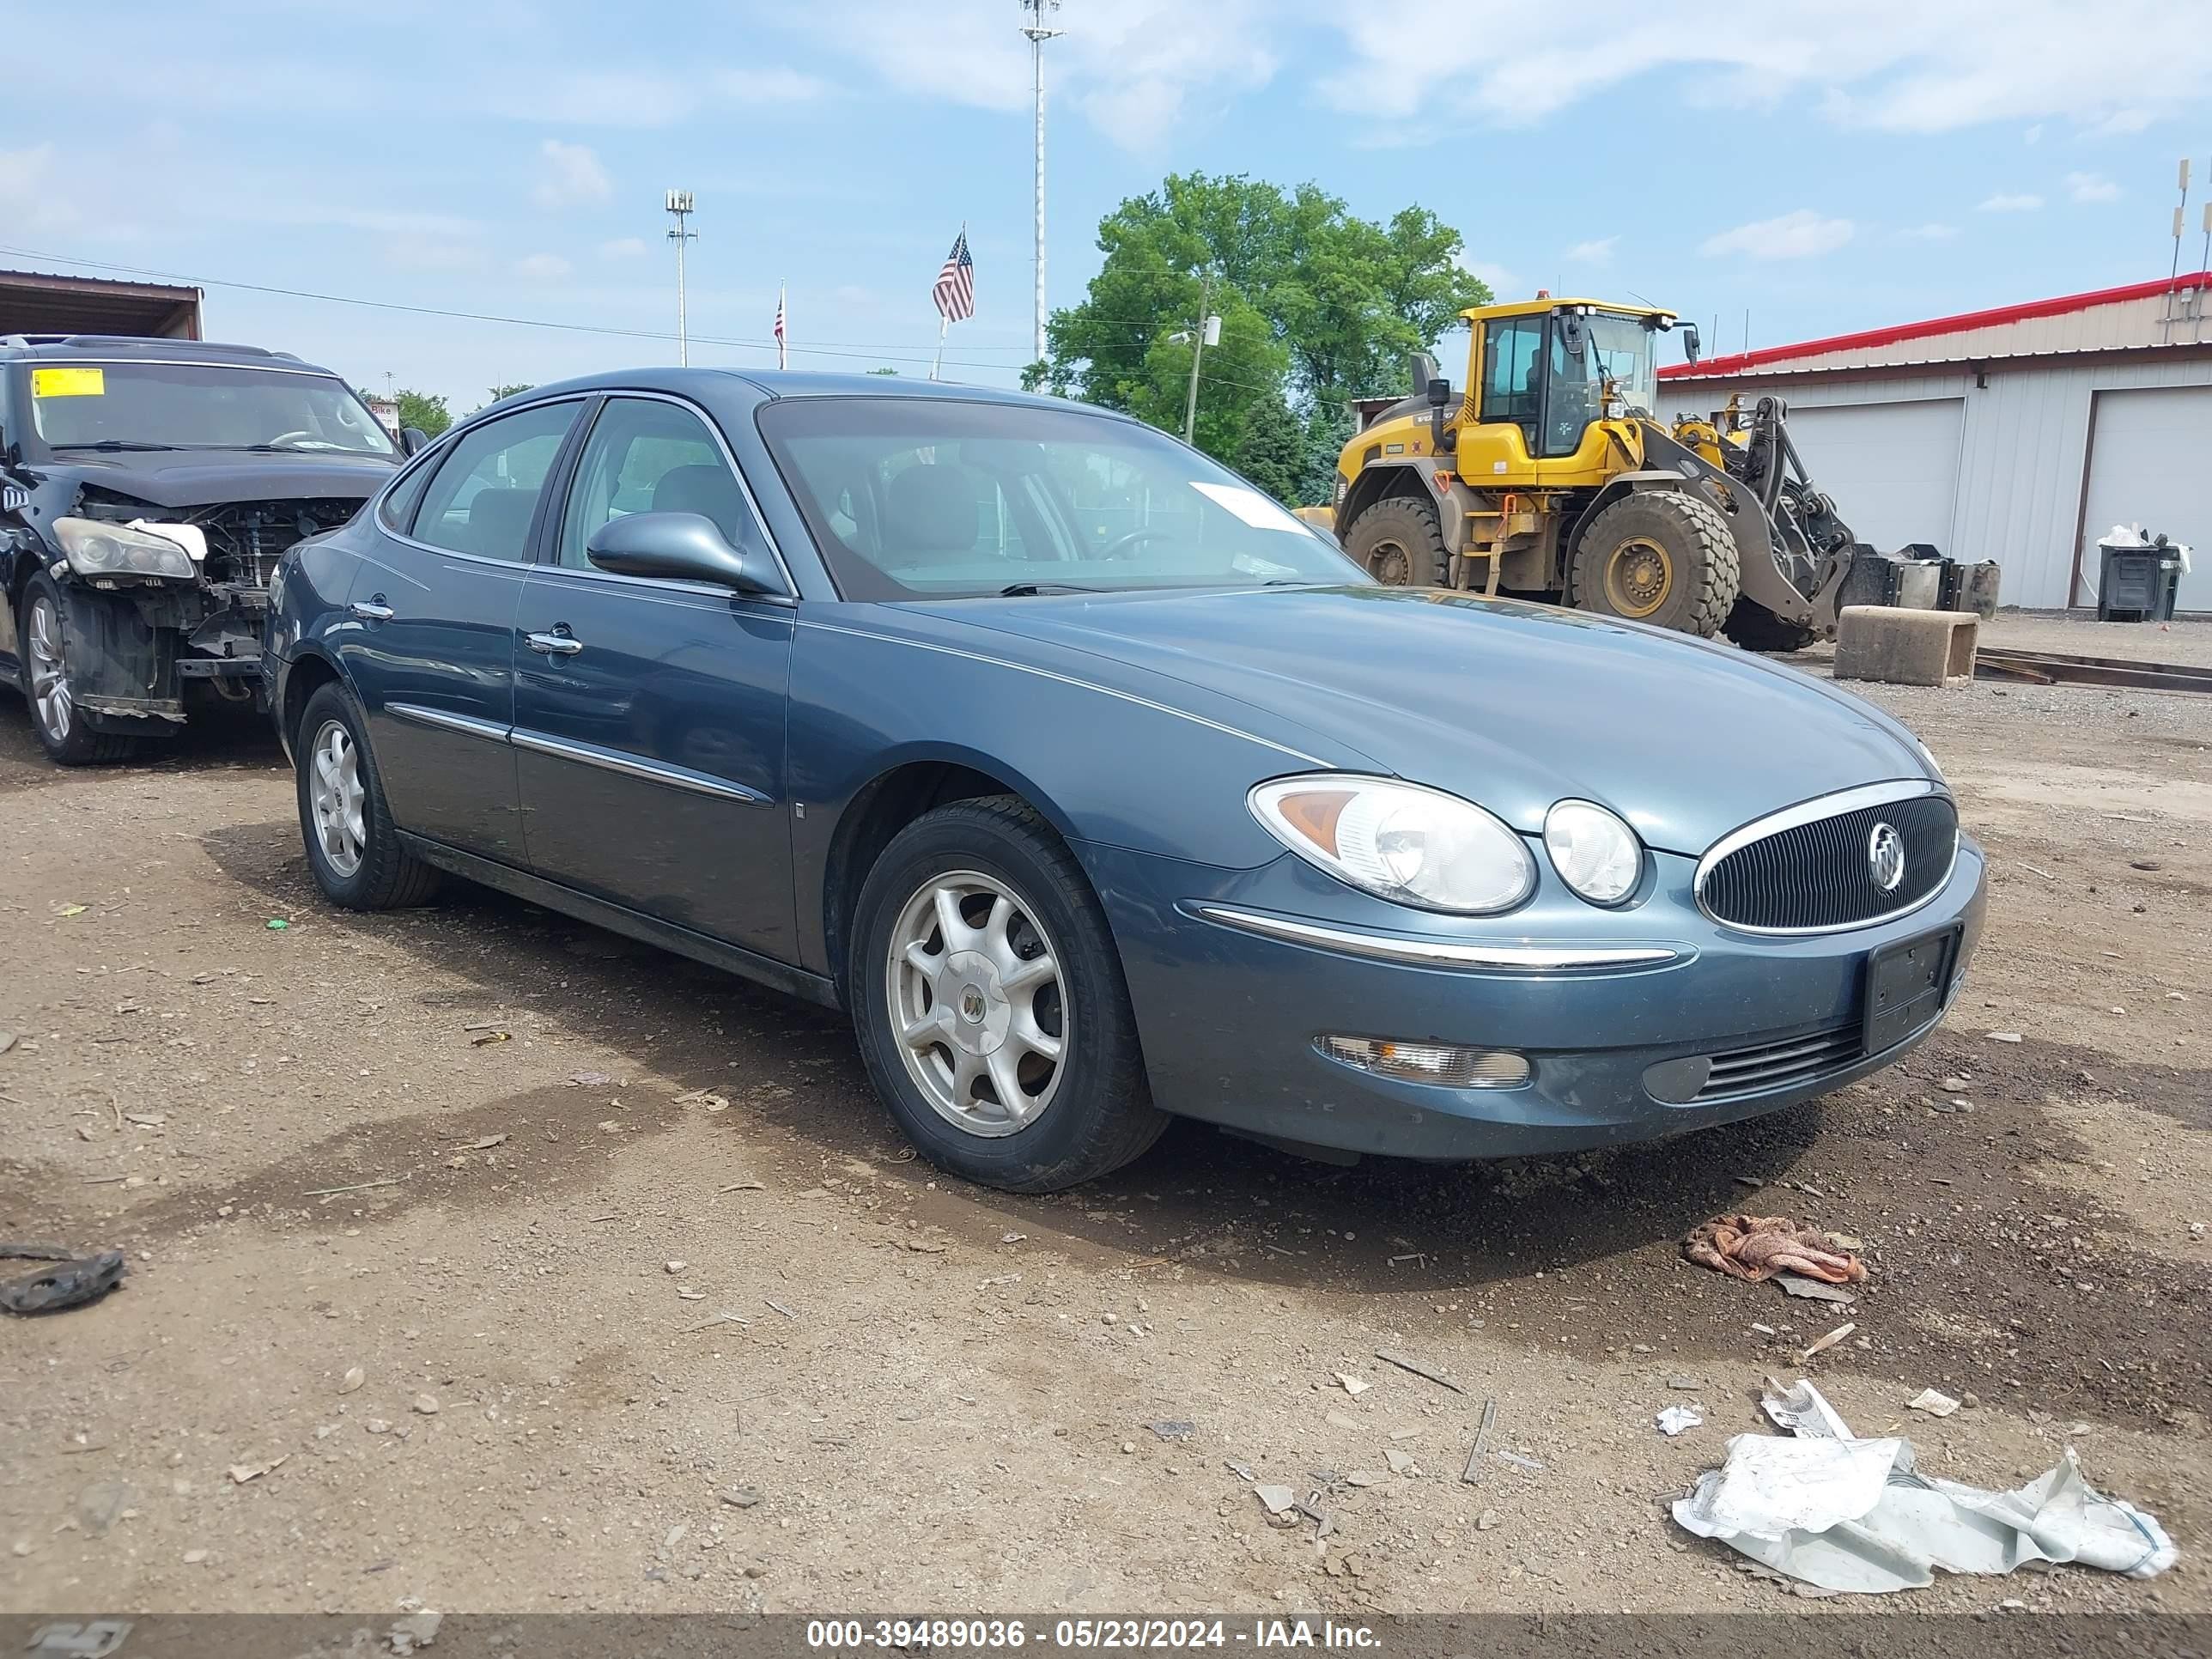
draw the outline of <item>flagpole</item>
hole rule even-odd
[[[788,331],[787,305],[787,283],[780,282],[779,291],[777,343],[779,355],[779,370],[787,370],[787,336]]]
[[[950,318],[940,310],[940,322],[939,335],[930,377],[933,381],[939,380],[943,349]]]

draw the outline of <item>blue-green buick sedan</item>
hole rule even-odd
[[[1930,755],[1888,715],[1790,668],[1672,633],[1506,600],[1375,584],[1327,538],[1194,450],[1129,418],[1041,398],[873,379],[659,368],[543,386],[492,407],[411,459],[351,522],[287,552],[275,581],[264,661],[313,876],[332,902],[368,909],[428,902],[449,877],[484,884],[848,1012],[875,1090],[917,1148],[950,1171],[1020,1192],[1064,1188],[1139,1157],[1174,1115],[1310,1148],[1445,1160],[1595,1147],[1714,1126],[1802,1102],[1896,1060],[1928,1033],[1957,992],[1983,918],[1984,862]]]

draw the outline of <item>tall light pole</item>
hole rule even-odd
[[[665,195],[665,210],[675,218],[675,226],[666,234],[675,243],[677,256],[679,365],[688,365],[688,337],[685,273],[687,241],[696,239],[697,233],[688,228],[688,219],[694,210],[694,194],[688,191],[669,190]]]
[[[1047,356],[1044,92],[1042,52],[1044,42],[1065,32],[1046,25],[1047,15],[1059,10],[1061,0],[1020,0],[1027,19],[1021,31],[1031,45],[1035,121],[1035,286],[1033,312],[1033,362],[1042,362]]]

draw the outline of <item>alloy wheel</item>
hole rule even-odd
[[[332,872],[342,878],[351,878],[360,868],[365,850],[364,793],[360,774],[358,751],[345,725],[335,720],[325,721],[319,730],[309,750],[309,793],[317,839],[322,855]]]
[[[27,632],[32,704],[37,719],[50,744],[58,747],[68,739],[73,721],[73,699],[67,677],[60,616],[52,600],[42,594],[33,599],[28,611]]]
[[[907,1074],[939,1115],[966,1133],[984,1137],[1009,1135],[1030,1124],[1049,1106],[1063,1080],[1073,1029],[1059,951],[1028,902],[1004,882],[978,872],[963,871],[932,876],[904,903],[891,931],[887,960],[888,1006]]]

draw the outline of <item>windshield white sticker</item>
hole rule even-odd
[[[1190,480],[1192,488],[1234,515],[1244,524],[1260,529],[1310,534],[1305,526],[1272,500],[1250,488]]]

